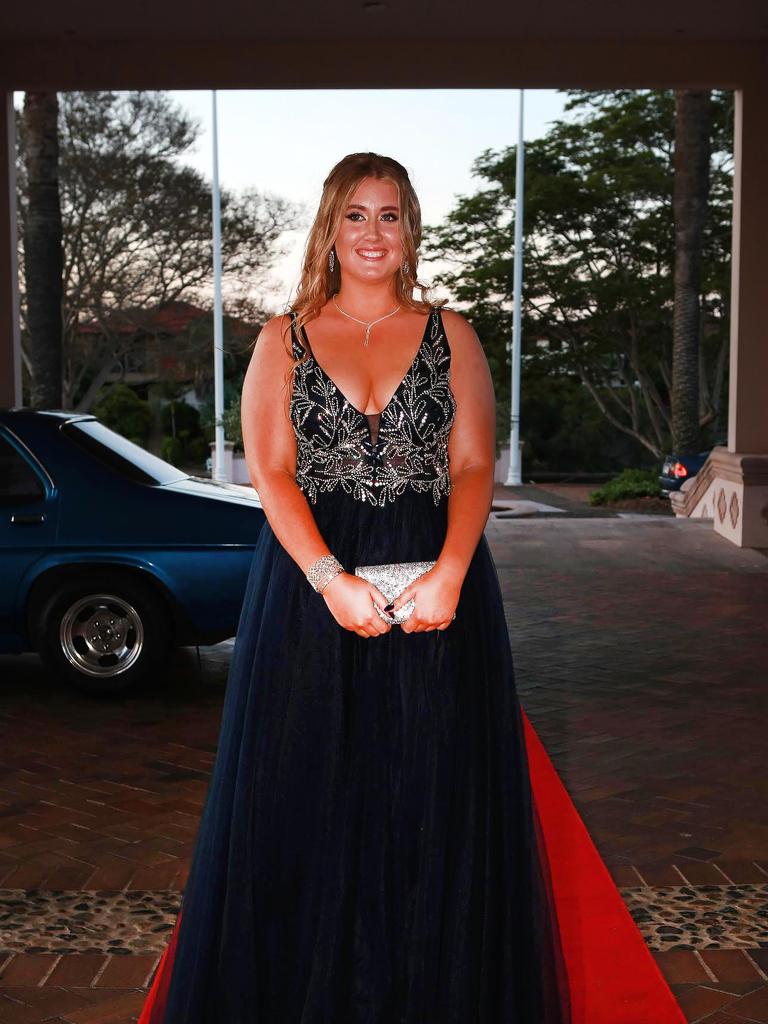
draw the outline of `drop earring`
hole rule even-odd
[[[409,264],[407,260],[406,259],[403,263],[402,268],[402,272],[405,277],[409,272],[409,268],[410,270]]]
[[[329,272],[332,273],[334,269],[335,261],[335,251],[332,247],[328,255],[328,262]]]

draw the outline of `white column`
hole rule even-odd
[[[710,458],[714,480],[709,494],[715,531],[742,547],[768,547],[768,193],[765,186],[768,181],[768,80],[755,79],[735,93],[734,158],[734,199],[733,214],[728,448],[717,448]]]

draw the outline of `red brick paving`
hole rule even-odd
[[[768,792],[763,751],[768,565],[764,554],[735,549],[700,521],[610,519],[493,521],[487,530],[504,592],[521,699],[616,882],[620,887],[755,883],[768,881]],[[136,693],[101,702],[58,688],[33,657],[1,658],[0,721],[7,739],[0,756],[0,888],[182,891],[213,761],[230,647],[221,645],[204,652],[199,673],[193,651],[181,652],[169,677]],[[55,954],[29,952],[0,957],[0,1024],[127,1024],[136,1020],[159,955]],[[662,950],[653,953],[691,1023],[768,1022],[768,949],[697,949]],[[523,487],[503,494],[530,496]]]

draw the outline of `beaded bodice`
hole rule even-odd
[[[354,407],[315,360],[305,331],[303,335],[306,348],[298,341],[293,312],[291,332],[294,357],[298,358],[307,350],[309,358],[295,367],[290,412],[297,441],[296,481],[311,503],[316,503],[318,494],[340,488],[357,500],[383,507],[409,489],[419,492],[431,491],[435,504],[451,490],[447,444],[456,411],[455,399],[450,387],[450,351],[438,306],[432,308],[417,355],[386,406],[377,414],[366,414]]]

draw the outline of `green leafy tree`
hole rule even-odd
[[[183,434],[188,437],[193,437],[201,434],[200,415],[198,409],[181,399],[172,399],[162,408],[161,419],[163,432],[174,437]]]
[[[526,144],[526,162],[523,324],[523,388],[532,380],[564,376],[579,380],[611,427],[632,439],[636,448],[658,458],[668,446],[671,430],[675,240],[672,203],[675,109],[672,91],[568,91],[567,119],[555,121],[546,136]],[[426,228],[423,249],[427,258],[446,261],[450,269],[436,276],[466,309],[483,342],[496,385],[499,408],[508,410],[512,306],[513,222],[516,146],[497,152],[486,150],[474,161],[473,172],[486,185],[471,196],[461,196],[442,224]],[[717,429],[726,389],[731,169],[731,92],[712,93],[711,163],[708,214],[703,228],[700,299],[703,322],[699,424]]]
[[[231,403],[225,410],[223,416],[223,422],[225,430],[225,436],[234,442],[234,450],[241,453],[245,450],[242,436],[241,417],[241,397],[238,393],[233,399]]]
[[[149,403],[139,397],[131,387],[121,382],[112,386],[100,396],[93,409],[94,414],[107,426],[138,444],[146,447],[151,428],[153,416]]]

